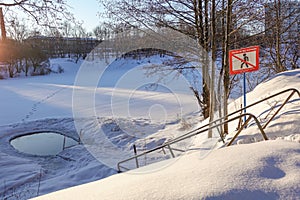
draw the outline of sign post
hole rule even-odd
[[[243,48],[229,51],[229,60],[230,74],[233,75],[243,73],[243,77],[244,97],[244,108],[247,106],[246,101],[246,73],[249,72],[255,71],[259,69],[259,46],[253,46],[251,47]],[[245,108],[243,113],[247,113]],[[244,118],[244,123],[246,120],[246,115]]]
[[[245,110],[244,108],[244,113],[246,113],[246,105],[247,107],[246,100],[246,88],[247,90],[246,85],[246,73],[243,73],[243,85],[244,99],[244,106]],[[244,123],[246,120],[246,116],[244,116]]]

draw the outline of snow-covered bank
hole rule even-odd
[[[108,178],[95,182],[57,192],[38,198],[39,200],[54,199],[105,199],[109,200],[116,199],[128,200],[139,199],[168,199],[172,200],[177,199],[226,199],[230,200],[237,199],[300,199],[300,154],[299,143],[283,141],[268,141],[247,145],[241,145],[215,150],[204,159],[199,159],[199,153],[195,152],[182,157],[167,168],[162,169],[153,173],[142,173],[146,168],[154,166],[148,166],[143,169],[137,170],[143,174],[126,173],[112,176]]]

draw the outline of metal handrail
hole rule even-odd
[[[140,157],[153,152],[164,148],[167,147],[170,151],[173,158],[175,157],[175,155],[172,150],[171,145],[180,141],[184,140],[202,133],[217,127],[221,126],[226,123],[239,119],[245,116],[249,116],[248,120],[246,122],[242,127],[247,123],[253,118],[255,121],[264,139],[264,140],[268,140],[268,139],[260,123],[256,117],[253,114],[249,113],[245,113],[227,120],[220,123],[194,133],[186,136],[179,139],[174,140],[167,142],[164,144],[152,149],[136,155],[124,160],[119,162],[117,165],[118,171],[121,172],[121,168],[125,169],[126,170],[130,170],[127,168],[120,165],[131,160],[136,160]],[[234,137],[228,146],[232,143],[235,138],[236,137]],[[242,130],[241,128],[240,130],[236,136],[242,131]]]
[[[248,115],[249,117],[238,131],[234,137],[232,139],[227,145],[227,146],[231,145],[236,138],[253,117],[258,127],[262,134],[264,139],[266,140],[268,139],[264,131],[264,130],[267,126],[274,118],[295,93],[297,93],[300,99],[300,93],[297,89],[293,88],[290,88],[277,93],[258,101],[251,104],[245,107],[235,111],[229,114],[228,115],[218,119],[211,122],[198,128],[188,132],[162,145],[142,153],[129,158],[125,160],[119,162],[117,165],[118,170],[121,171],[121,168],[128,170],[130,170],[126,168],[121,166],[121,164],[129,161],[133,159],[136,159],[149,153],[156,151],[165,147],[168,147],[172,155],[172,157],[176,157],[175,156],[170,145],[186,139],[207,131],[214,128],[218,127],[224,124],[241,118]],[[248,113],[245,113],[230,119],[227,119],[231,116],[260,103],[275,97],[282,94],[287,93],[287,92],[291,92],[291,93],[281,106],[265,124],[264,126],[261,126],[260,122],[258,121],[257,117],[252,114]],[[220,138],[222,139],[223,143],[225,143],[223,135],[220,134]],[[214,126],[215,123],[219,123],[215,125]]]
[[[275,97],[284,93],[292,91],[288,98],[285,101],[281,106],[274,114],[271,118],[263,127],[264,130],[267,126],[279,112],[283,107],[290,99],[295,93],[297,93],[300,99],[300,93],[297,89],[293,88],[289,88],[291,89],[287,89],[272,95],[268,97],[253,103],[245,107],[235,111],[225,116],[215,120],[207,124],[193,130],[188,132],[188,133],[182,135],[175,139],[177,139],[183,137],[199,130],[208,126],[210,126],[216,123],[228,118],[229,117],[253,106],[258,104]],[[225,143],[224,139],[222,135],[220,135],[221,139],[222,139],[223,143]]]

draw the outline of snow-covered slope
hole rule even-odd
[[[281,137],[288,136],[300,133],[300,126],[298,125],[300,120],[300,98],[296,92],[289,101],[269,124],[266,128],[265,131],[269,138],[274,139]],[[251,92],[247,94],[247,106],[255,102],[287,89],[294,88],[300,91],[300,70],[293,70],[278,74],[274,77],[260,84]],[[248,109],[247,108],[247,112],[255,115],[263,125],[267,122],[288,97],[292,92],[288,92],[268,100],[261,103]],[[258,141],[262,140],[260,133],[254,122],[250,122],[250,126],[245,130],[241,134],[237,141],[239,143],[246,143]],[[239,109],[242,102],[242,96],[240,99],[236,99],[234,102],[229,105],[229,110],[232,111]],[[232,137],[235,132],[236,126],[237,128],[237,123],[233,123],[231,127],[231,133],[228,138]]]
[[[199,159],[199,153],[195,152],[180,158],[170,166],[151,173],[143,173],[154,166],[148,166],[132,172],[116,175],[110,177],[99,181],[53,193],[39,198],[39,200],[54,199],[86,199],[119,200],[162,199],[166,200],[185,199],[226,199],[230,200],[245,199],[300,199],[300,172],[299,168],[300,160],[299,143],[283,141],[268,141],[249,145],[242,145],[214,150],[210,155],[203,159]],[[155,167],[160,164],[158,162]]]

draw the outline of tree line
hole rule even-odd
[[[31,75],[46,74],[50,72],[48,59],[51,57],[63,57],[68,56],[74,58],[76,62],[87,54],[90,50],[95,41],[91,41],[91,34],[86,32],[82,26],[73,16],[68,10],[69,6],[65,0],[54,1],[42,0],[26,0],[6,1],[0,1],[0,18],[1,34],[0,49],[1,53],[0,57],[1,67],[1,78],[7,73],[9,77],[14,77],[23,72],[26,76]]]
[[[5,65],[5,69],[6,69],[10,78],[12,78],[21,73],[24,72],[25,76],[32,75],[44,75],[50,73],[50,67],[48,62],[48,58],[45,53],[42,52],[41,49],[32,46],[26,43],[20,43],[14,40],[7,40],[0,42],[0,62]]]

